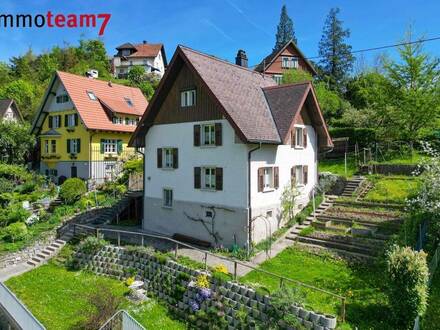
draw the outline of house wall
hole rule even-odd
[[[11,106],[4,112],[3,116],[3,120],[13,122],[17,122],[21,121],[21,119],[18,113],[18,112],[19,111]],[[1,117],[0,119],[1,121]]]
[[[298,187],[300,195],[296,200],[298,210],[305,206],[309,200],[309,194],[317,182],[318,177],[317,166],[317,137],[314,128],[309,125],[304,125],[307,129],[307,147],[303,149],[293,148],[289,144],[276,146],[274,145],[263,145],[261,149],[252,153],[251,164],[251,196],[253,241],[257,242],[265,238],[283,225],[285,221],[281,216],[281,200],[282,194],[286,186],[290,188],[291,176],[291,167],[298,165],[308,165],[308,182],[306,186]],[[269,166],[279,166],[279,188],[264,192],[258,192],[258,168]],[[267,211],[272,211],[272,218],[267,218]]]
[[[227,120],[207,121],[210,122],[222,122],[222,146],[210,147],[193,147],[193,125],[206,122],[193,122],[173,124],[154,125],[148,132],[145,138],[145,173],[144,178],[145,195],[143,229],[150,231],[159,232],[171,235],[178,233],[208,241],[214,241],[202,223],[190,220],[185,213],[190,217],[203,219],[211,229],[211,219],[204,217],[208,207],[214,206],[216,211],[215,222],[215,230],[223,239],[218,243],[231,246],[236,241],[241,245],[246,244],[247,237],[247,145],[235,142],[235,132]],[[209,165],[223,168],[223,191],[210,191],[194,188],[194,167]],[[165,169],[157,168],[157,148],[168,147],[178,148],[178,169]],[[163,188],[173,188],[173,205],[172,209],[163,207]]]
[[[114,59],[113,64],[115,68],[115,75],[122,74],[128,74],[131,67],[136,66],[143,66],[148,74],[152,71],[150,65],[160,70],[161,71],[155,71],[153,72],[161,77],[165,73],[165,68],[161,52],[155,57],[138,57],[128,58],[127,60],[123,60],[119,57],[115,56]],[[144,62],[145,59],[147,63]]]
[[[276,58],[275,59],[271,65],[266,68],[265,72],[268,74],[281,74],[289,69],[286,69],[282,68],[282,57],[285,56],[294,56],[298,57],[298,68],[308,72],[313,75],[313,72],[312,72],[302,56],[290,45]]]

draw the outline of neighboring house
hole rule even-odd
[[[76,177],[87,179],[93,179],[99,182],[112,177],[119,168],[115,167],[121,164],[118,161],[133,154],[134,150],[126,146],[148,104],[140,89],[121,85],[58,71],[54,76],[50,83],[32,126],[32,132],[38,137],[40,152],[40,172],[52,177],[56,182],[62,182],[65,178]]]
[[[272,52],[272,53],[262,60],[260,64],[255,67],[255,71],[261,72],[272,76],[275,81],[279,84],[281,83],[282,76],[284,72],[290,69],[300,69],[305,71],[309,73],[314,77],[317,73],[311,62],[307,60],[304,55],[294,42],[292,39],[281,48]]]
[[[317,166],[317,153],[331,147],[331,141],[311,83],[278,86],[271,77],[179,45],[169,67],[130,142],[130,146],[145,147],[144,162],[144,210],[143,229],[170,235],[180,234],[219,245],[231,246],[236,243],[241,246],[264,239],[282,225],[280,198],[284,190],[293,185],[301,192],[297,200],[298,209],[305,206],[318,179]]]
[[[21,114],[15,101],[11,99],[4,99],[0,100],[0,120],[11,121],[15,122],[24,123],[24,120]]]
[[[140,66],[144,67],[146,73],[153,73],[161,77],[163,76],[167,63],[165,51],[163,44],[149,44],[145,41],[141,44],[136,44],[126,43],[116,48],[118,52],[113,58],[111,64],[114,76],[123,79],[127,78],[130,69],[134,66]]]

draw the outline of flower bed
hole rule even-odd
[[[95,254],[87,254],[83,252],[77,252],[75,259],[78,266],[96,273],[123,280],[134,275],[145,282],[146,289],[162,300],[167,302],[176,315],[189,321],[199,328],[210,328],[215,327],[232,329],[237,328],[254,328],[258,325],[279,324],[280,329],[292,329],[291,323],[275,318],[270,297],[250,287],[234,282],[225,280],[219,275],[222,271],[217,271],[212,275],[206,271],[191,269],[169,259],[163,255],[111,246],[106,246]],[[336,327],[336,318],[332,316],[319,315],[299,305],[295,305],[293,301],[288,305],[295,322],[310,328],[324,329],[322,327],[332,328]]]

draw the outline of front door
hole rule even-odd
[[[76,166],[72,166],[71,169],[71,178],[76,178],[77,176],[77,168]]]

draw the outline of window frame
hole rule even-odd
[[[90,100],[95,101],[97,101],[97,98],[94,92],[89,90],[86,91],[86,92]]]
[[[112,119],[112,123],[118,125],[123,125],[124,123],[124,121],[122,117],[117,116],[113,116]]]
[[[70,99],[69,98],[68,94],[59,94],[61,95],[56,95],[56,102],[57,104],[61,104],[69,102]]]
[[[191,107],[196,105],[197,99],[197,93],[196,88],[192,88],[190,89],[182,90],[180,94],[180,102],[181,108]],[[191,99],[191,104],[190,102]]]
[[[45,139],[45,143],[44,148],[45,154],[49,154],[50,152],[49,153],[50,149],[50,145],[49,141],[51,141],[47,139],[46,141]]]
[[[69,140],[70,146],[70,153],[72,154],[76,154],[80,153],[78,151],[78,139],[71,139]]]
[[[263,170],[263,192],[266,191],[270,191],[275,189],[274,180],[274,167],[264,167]],[[267,185],[266,179],[268,178],[270,180],[269,185]]]
[[[56,140],[49,140],[51,141],[50,146],[50,152],[51,154],[55,154],[56,152],[57,147],[56,146]]]
[[[53,129],[60,128],[61,126],[61,116],[59,115],[53,115],[55,116],[51,116],[52,126]]]
[[[216,167],[214,166],[202,166],[201,169],[201,189],[203,190],[216,191]],[[207,184],[207,176],[209,176],[209,183],[207,187]],[[206,171],[210,172],[208,175]]]
[[[117,139],[103,139],[103,146],[104,154],[116,154],[117,152]],[[114,148],[114,152],[113,150]]]
[[[174,169],[174,153],[173,149],[175,148],[168,147],[164,147],[166,148],[162,148],[162,160],[163,164],[162,168],[167,169]]]
[[[75,114],[67,114],[67,127],[71,128],[77,126],[75,125],[76,123],[75,118]]]
[[[272,77],[275,82],[279,85],[281,85],[283,76],[278,74],[274,74]]]
[[[174,198],[173,193],[173,189],[171,188],[163,188],[162,198],[163,200],[162,207],[171,209],[173,206],[173,202]]]
[[[300,126],[296,126],[294,127],[295,133],[295,143],[294,147],[297,148],[303,149],[304,147],[304,143],[303,138],[304,140],[304,129],[305,127]],[[299,137],[298,135],[299,133]]]
[[[216,136],[215,123],[211,123],[207,124],[202,124],[201,127],[201,137],[200,146],[203,147],[209,147],[216,146]],[[205,135],[205,128],[208,128],[208,135]],[[206,141],[207,139],[209,143],[205,143]],[[208,139],[205,138],[208,136]]]
[[[304,165],[295,165],[295,182],[296,186],[301,186],[299,187],[305,186],[304,181]],[[299,180],[300,179],[302,180]]]

